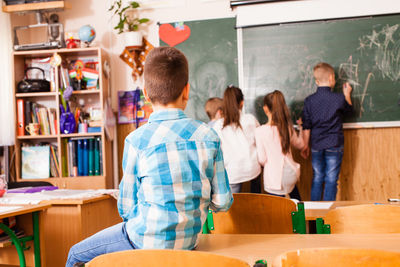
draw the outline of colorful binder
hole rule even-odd
[[[94,164],[94,139],[92,138],[90,139],[88,139],[88,170],[89,176],[93,176],[95,171]]]

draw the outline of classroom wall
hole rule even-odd
[[[142,15],[153,20],[145,32],[149,41],[154,45],[158,45],[158,31],[157,22],[169,22],[229,17],[237,15],[238,26],[275,23],[316,19],[392,13],[400,12],[400,1],[394,0],[367,1],[361,0],[304,0],[246,6],[230,10],[229,0],[168,0],[164,1],[148,0],[146,2],[164,6],[165,7],[144,9]],[[338,199],[355,200],[383,199],[400,196],[400,163],[399,159],[400,137],[400,128],[358,129],[345,131],[345,152],[340,182]],[[123,49],[123,37],[119,35],[112,29],[116,18],[111,18],[111,14],[107,10],[110,5],[111,0],[78,0],[67,0],[71,3],[72,9],[58,13],[67,31],[78,31],[79,27],[86,24],[91,24],[97,30],[97,36],[93,45],[102,46],[111,56],[112,82],[112,97],[113,109],[117,109],[117,102],[116,95],[118,90],[130,90],[142,85],[142,81],[132,81],[129,67],[118,58]],[[311,184],[311,168],[310,161],[297,157],[302,166],[302,174],[299,186],[304,199],[309,199]],[[124,137],[134,129],[133,125],[118,125],[118,132],[119,164],[121,160]],[[21,17],[13,16],[13,24],[21,23]],[[32,15],[28,15],[30,22],[34,21]],[[120,169],[120,178],[122,174]]]

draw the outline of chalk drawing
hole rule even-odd
[[[381,30],[374,29],[371,33],[363,36],[359,38],[359,45],[358,50],[364,52],[367,47],[372,50],[375,54],[375,63],[377,67],[380,71],[383,78],[389,78],[390,80],[395,82],[400,80],[400,39],[394,37],[399,27],[399,23],[391,26],[387,25],[383,26]]]

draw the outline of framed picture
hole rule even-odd
[[[146,101],[141,89],[137,88],[136,90],[130,91],[118,91],[118,123],[121,124],[138,123],[142,122],[147,121],[149,117],[152,112],[152,107],[151,103]]]

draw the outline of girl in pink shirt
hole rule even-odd
[[[263,109],[268,118],[268,123],[261,126],[256,129],[255,134],[257,153],[259,162],[264,168],[263,176],[264,180],[264,190],[271,194],[283,196],[292,192],[300,175],[300,165],[294,161],[291,152],[291,146],[300,150],[304,147],[303,132],[300,125],[300,130],[299,135],[295,132],[288,108],[283,95],[280,91],[276,90],[268,94],[264,98],[264,104]]]

